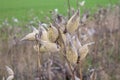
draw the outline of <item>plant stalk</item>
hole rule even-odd
[[[70,19],[70,0],[67,0],[68,2],[67,1],[68,5],[68,19]]]

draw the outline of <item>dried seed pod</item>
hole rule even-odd
[[[74,51],[69,48],[68,47],[66,54],[66,56],[68,60],[71,64],[75,64],[77,61],[78,55],[74,52],[76,51]]]
[[[55,27],[50,23],[50,27],[48,29],[49,40],[52,42],[55,42],[59,35],[57,28]]]
[[[67,38],[66,39],[66,34],[64,34],[62,30],[59,28],[58,31],[59,34],[57,42],[60,46],[62,49],[66,46]]]
[[[73,44],[77,50],[81,48],[82,46],[80,41],[77,36],[78,35],[76,35],[72,37]]]
[[[55,43],[44,41],[41,40],[40,43],[42,45],[38,46],[40,45],[35,45],[32,47],[36,50],[34,51],[39,51],[43,53],[48,52],[58,52],[60,50],[60,46]]]
[[[35,27],[31,27],[33,28],[33,32],[32,32],[28,34],[20,40],[22,41],[24,40],[28,40],[32,41],[36,40],[36,34],[39,34],[41,31],[41,39],[47,41],[49,41],[48,37],[48,33],[47,32],[43,26],[40,26],[39,28],[39,32]]]
[[[87,55],[89,51],[88,45],[91,45],[95,43],[93,42],[89,42],[91,43],[88,43],[82,46],[79,50],[80,56],[80,60],[83,60]]]
[[[80,20],[79,11],[79,9],[68,21],[66,27],[67,32],[71,33],[71,34],[75,32],[76,29],[77,31],[79,24]]]
[[[77,61],[78,56],[77,49],[74,44],[71,38],[70,34],[66,34],[68,40],[67,41],[68,43],[66,53],[67,58],[70,62],[71,64],[75,64]]]
[[[34,27],[32,27],[33,30],[34,31],[28,34],[24,37],[21,39],[21,41],[26,40],[30,40],[31,41],[35,40],[35,35],[39,33],[39,31]]]
[[[42,33],[40,35],[40,39],[45,41],[49,41],[48,34],[47,30],[41,25],[39,25],[39,33]]]

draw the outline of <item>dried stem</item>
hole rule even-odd
[[[51,73],[51,66],[49,62],[48,67],[48,79],[51,80],[52,80],[52,77],[50,71]]]
[[[38,41],[37,39],[37,43],[39,46],[38,51],[37,62],[38,72],[38,76],[40,80],[41,72],[41,60],[40,56],[41,58],[40,51],[40,46]]]
[[[68,1],[68,19],[70,19],[70,0],[66,0]]]
[[[74,72],[77,70],[79,70],[80,76],[80,80],[83,80],[82,75],[82,69],[81,65],[82,65],[80,58],[80,57],[79,55],[76,63],[76,67],[74,68]]]
[[[72,75],[72,80],[75,80],[74,73],[74,71],[73,71],[70,63],[66,56],[66,52],[67,48],[66,50],[66,45],[63,39],[62,38],[61,31],[60,33],[60,28],[58,28],[59,36],[60,36],[62,40],[61,40],[64,46],[63,53],[63,55],[65,59],[67,62],[67,63]]]
[[[74,71],[73,72],[72,67],[69,61],[66,56],[66,47],[64,42],[64,57],[67,62],[68,65],[72,75],[72,80],[75,80]]]
[[[112,2],[113,1],[109,0],[110,4],[112,4]]]
[[[82,65],[81,60],[79,64],[80,68],[79,66],[80,70],[79,68],[80,76],[80,80],[83,80],[82,75],[82,68],[81,67]]]
[[[64,57],[67,62],[67,63],[72,75],[72,80],[75,80],[74,71],[73,71],[70,63],[65,54]]]
[[[76,4],[78,10],[79,7],[78,0],[76,0]]]

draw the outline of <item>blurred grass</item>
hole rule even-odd
[[[67,13],[67,0],[0,0],[0,22],[7,18],[8,19],[12,19],[10,18],[15,17],[21,20],[26,21],[31,19],[31,15],[32,17],[37,16],[39,17],[41,21],[44,21],[44,18],[47,14],[47,16],[51,15],[48,13],[49,11],[57,8],[61,14],[66,15]],[[117,4],[119,0],[86,0],[85,7],[81,10],[87,9],[91,9],[92,13],[97,7],[98,6],[105,6],[113,4]],[[71,7],[77,8],[76,7],[76,0],[70,0]],[[83,0],[77,0],[80,2]]]

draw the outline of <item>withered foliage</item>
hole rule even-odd
[[[120,69],[120,14],[120,7],[116,6],[113,8],[101,8],[93,15],[88,15],[91,17],[86,17],[85,21],[83,20],[86,15],[82,17],[80,17],[79,10],[73,13],[73,14],[70,19],[68,19],[58,13],[53,17],[51,22],[47,24],[39,23],[38,22],[39,26],[34,26],[37,28],[31,27],[33,28],[33,32],[28,36],[31,36],[23,39],[22,40],[21,36],[25,36],[31,32],[28,30],[23,30],[22,28],[18,27],[12,27],[12,25],[4,24],[3,23],[0,29],[0,80],[4,79],[3,76],[7,79],[8,75],[5,67],[6,65],[10,67],[14,72],[14,79],[17,80],[119,80],[120,78],[119,67]],[[92,44],[94,45],[89,45]]]

